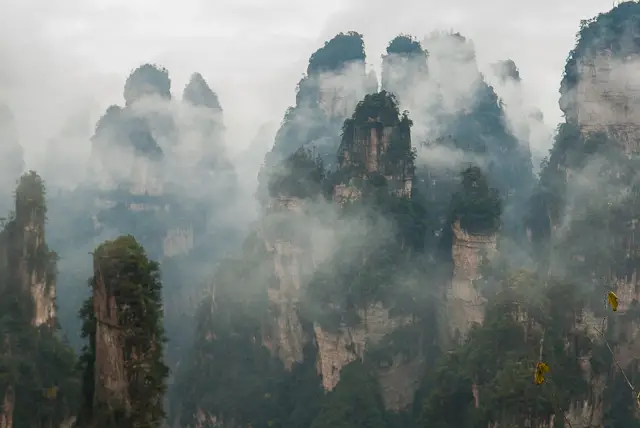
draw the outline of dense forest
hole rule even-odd
[[[0,428],[206,427],[301,428],[640,428],[638,267],[640,258],[635,236],[640,187],[637,181],[640,89],[628,75],[640,58],[640,3],[627,2],[579,24],[575,48],[569,53],[560,85],[560,106],[564,114],[547,157],[536,166],[526,128],[515,129],[499,89],[488,82],[522,81],[517,65],[508,58],[481,74],[472,41],[456,32],[433,32],[422,41],[404,33],[391,40],[381,60],[381,76],[369,69],[364,36],[354,31],[338,34],[310,56],[307,69],[296,88],[295,106],[288,108],[257,176],[254,216],[244,215],[236,168],[225,148],[226,135],[221,100],[200,73],[194,73],[178,99],[173,95],[169,71],[152,63],[139,66],[123,84],[124,105],[109,106],[94,128],[86,182],[74,190],[46,191],[44,178],[25,168],[10,109],[0,108],[2,153],[14,160],[15,170],[2,172],[5,181],[18,180],[13,195],[1,195],[7,211],[0,236]]]

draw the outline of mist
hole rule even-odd
[[[508,58],[513,59],[520,69],[532,102],[541,109],[552,130],[561,116],[557,106],[557,81],[574,37],[576,23],[610,7],[610,2],[598,1],[562,3],[543,2],[521,9],[501,0],[481,6],[463,1],[454,3],[410,2],[391,16],[384,13],[385,3],[369,3],[361,7],[358,2],[302,6],[285,1],[278,2],[279,13],[271,20],[257,19],[259,7],[251,2],[217,2],[216,8],[197,0],[159,6],[143,1],[103,5],[96,1],[82,2],[74,1],[55,6],[38,0],[32,0],[16,6],[9,2],[2,3],[2,72],[0,80],[0,97],[14,111],[29,168],[38,169],[50,140],[62,131],[73,115],[90,113],[73,145],[74,150],[65,150],[65,157],[86,156],[89,149],[81,142],[91,134],[92,126],[105,108],[121,99],[121,82],[132,69],[145,62],[159,63],[170,70],[175,87],[182,87],[194,71],[200,71],[219,95],[227,113],[226,122],[234,148],[245,148],[263,123],[279,123],[284,110],[293,101],[295,84],[303,69],[308,54],[336,32],[351,28],[364,32],[371,64],[375,67],[388,41],[400,32],[422,36],[436,29],[459,31],[475,42],[480,64],[486,65]],[[378,25],[379,17],[384,15],[384,25]]]
[[[345,215],[341,206],[318,196],[291,203],[288,194],[266,193],[273,166],[303,145],[321,158],[329,174],[337,169],[342,127],[366,94],[387,88],[396,95],[400,112],[407,111],[412,122],[411,143],[416,150],[417,188],[429,192],[428,174],[444,172],[459,182],[459,173],[471,163],[492,171],[489,184],[507,196],[503,214],[508,228],[523,216],[540,164],[551,148],[557,124],[564,120],[558,105],[558,83],[579,22],[611,7],[610,3],[598,0],[558,4],[547,0],[524,6],[500,0],[481,4],[463,0],[448,4],[410,0],[390,14],[388,1],[305,4],[284,0],[265,6],[254,1],[213,3],[196,0],[160,4],[144,1],[110,3],[70,1],[61,6],[34,0],[16,6],[6,1],[0,5],[0,137],[5,145],[0,151],[1,195],[11,195],[20,171],[36,169],[46,182],[50,207],[47,241],[59,254],[58,304],[63,331],[79,348],[77,309],[89,291],[85,281],[91,274],[91,252],[101,241],[132,232],[162,265],[170,361],[177,366],[192,338],[195,312],[203,295],[219,288],[225,263],[240,259],[244,263],[234,293],[247,299],[269,279],[261,264],[252,265],[251,251],[263,251],[274,257],[276,278],[295,272],[293,283],[278,298],[308,286],[314,289],[300,305],[309,318],[350,306],[352,302],[331,300],[331,287],[316,295],[321,286],[354,264],[368,273],[382,266],[390,267],[385,297],[392,300],[433,299],[434,292],[416,286],[424,281],[426,267],[436,266],[433,254],[387,257],[389,241],[401,236],[399,248],[410,248],[412,231],[402,230],[393,216],[366,205]],[[472,152],[446,143],[449,131],[487,102],[504,114],[504,135],[517,143],[512,153],[522,150],[522,183],[509,180],[508,162],[489,150]],[[338,71],[316,72],[307,67],[309,56],[337,33],[353,30],[363,34],[367,59],[349,62]],[[429,54],[399,74],[383,66],[389,41],[400,34],[411,34]],[[568,190],[573,208],[594,193],[599,164],[594,161],[578,173]],[[449,233],[446,208],[427,214],[442,224],[423,233],[433,240]],[[506,76],[495,63],[512,59],[519,77]],[[581,210],[564,211],[560,232],[570,228]],[[525,260],[528,248],[513,248],[511,260]],[[478,135],[471,119],[467,131],[482,143],[492,135]],[[194,84],[201,99],[195,103],[184,88]],[[133,79],[140,66],[153,68],[150,76]],[[624,189],[609,189],[608,197],[624,200]],[[619,71],[635,76],[635,66],[625,65]]]

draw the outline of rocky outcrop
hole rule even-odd
[[[473,324],[482,323],[484,318],[484,307],[486,300],[474,285],[474,281],[480,278],[479,269],[483,260],[494,255],[497,249],[496,235],[476,235],[469,233],[462,229],[459,220],[452,225],[453,237],[452,251],[453,273],[450,285],[446,292],[446,325],[448,326],[450,339],[457,336],[463,338]]]
[[[342,183],[336,184],[333,189],[333,200],[340,204],[344,204],[351,201],[359,200],[362,196],[362,191],[356,186],[351,182],[346,184]]]
[[[317,86],[317,104],[320,109],[328,119],[343,119],[349,116],[358,102],[366,92],[367,74],[365,63],[360,61],[347,62],[341,69],[331,72],[324,72],[316,75],[312,75],[311,78]]]
[[[412,323],[412,317],[391,317],[388,310],[378,303],[358,311],[358,315],[363,321],[355,327],[340,327],[336,332],[324,330],[318,323],[314,324],[314,329],[318,346],[319,368],[325,390],[330,391],[339,383],[341,369],[352,361],[363,358],[367,346],[376,345],[386,336],[402,326],[406,326]],[[386,378],[392,377],[391,373],[398,369],[397,365],[383,372]],[[387,396],[389,402],[393,402],[392,393]]]
[[[378,379],[385,408],[390,411],[395,412],[406,410],[414,401],[415,394],[419,387],[421,376],[424,372],[425,363],[424,359],[420,357],[409,359],[397,354],[388,367],[382,368],[378,371]]]
[[[382,60],[381,89],[394,93],[399,99],[405,108],[416,106],[424,102],[424,93],[422,89],[425,85],[428,74],[427,60],[428,54],[422,48],[420,42],[407,35],[400,35],[393,39],[388,46]],[[415,111],[412,107],[410,111]]]
[[[360,100],[368,93],[375,92],[378,87],[377,77],[373,71],[367,72],[364,42],[361,34],[349,32],[337,35],[311,55],[306,73],[298,83],[295,106],[289,108],[276,135],[273,147],[265,159],[265,168],[268,169],[285,159],[301,147],[313,146],[325,165],[331,167],[335,166],[335,155],[340,142],[340,130],[344,120],[348,118]],[[269,174],[265,170],[260,174]]]
[[[401,196],[408,196],[407,189],[410,191],[412,182],[411,174],[405,170],[395,174],[385,168],[384,158],[388,151],[393,134],[398,131],[397,126],[389,125],[385,125],[379,117],[368,117],[366,126],[358,127],[353,127],[353,144],[342,147],[341,160],[340,168],[344,169],[354,165],[364,166],[364,170],[367,174],[378,173],[383,174],[388,181],[395,185],[394,192]]]
[[[29,317],[33,326],[48,325],[54,326],[56,313],[55,302],[56,289],[55,284],[56,254],[50,251],[45,241],[45,216],[46,210],[44,196],[44,185],[41,178],[33,171],[22,176],[16,191],[15,215],[6,225],[4,230],[0,234],[0,268],[9,280],[3,286],[5,290],[12,289],[24,296],[29,296],[31,303]]]
[[[77,427],[92,428],[112,424],[127,426],[160,426],[164,417],[164,397],[169,369],[163,362],[165,337],[163,325],[162,285],[160,280],[158,263],[148,258],[144,249],[130,234],[103,243],[93,251],[93,274],[89,282],[93,291],[82,307],[83,330],[89,333],[88,345],[83,350],[82,361],[88,362],[83,366],[82,389],[93,393],[81,395],[83,402],[78,417]]]
[[[334,185],[333,197],[336,202],[343,203],[347,200],[358,199],[361,195],[361,187],[355,184],[355,180],[366,180],[376,176],[383,176],[390,194],[400,197],[411,197],[413,174],[413,160],[411,156],[410,122],[408,117],[399,115],[396,98],[389,93],[383,91],[376,94],[367,95],[358,105],[352,117],[345,122],[344,132],[338,154],[340,171],[342,175],[340,182]]]
[[[199,73],[194,73],[184,90],[180,105],[171,100],[170,81],[167,70],[146,64],[134,70],[125,83],[125,107],[110,106],[97,124],[92,143],[90,179],[101,194],[100,201],[93,207],[98,227],[108,230],[115,229],[121,233],[134,233],[149,247],[154,257],[168,258],[187,254],[201,242],[200,236],[205,234],[210,215],[208,209],[218,201],[235,197],[236,176],[224,150],[222,112],[218,98]]]
[[[273,354],[278,356],[289,371],[294,363],[303,361],[303,348],[308,339],[304,333],[298,311],[302,287],[302,270],[305,262],[303,258],[309,258],[308,254],[295,242],[284,238],[272,230],[265,221],[263,225],[262,237],[267,251],[271,254],[276,283],[266,290],[273,319],[268,327],[263,341]],[[276,217],[278,221],[304,216],[304,201],[297,198],[281,197],[272,199],[267,214]]]
[[[50,251],[45,240],[45,215],[46,211],[44,185],[41,178],[32,170],[21,177],[15,193],[15,213],[5,225],[0,234],[0,292],[4,301],[14,305],[17,311],[8,316],[17,316],[16,322],[28,322],[34,327],[54,327],[56,322],[55,289],[56,254]],[[12,428],[14,409],[16,405],[16,396],[15,385],[5,384],[0,399],[0,428]],[[14,353],[17,346],[16,340],[6,329],[1,347],[4,358]]]
[[[583,138],[566,139],[554,147],[554,155],[565,160],[553,168],[565,171],[564,180],[569,185],[573,185],[590,172],[588,168],[596,164],[595,168],[601,169],[600,160],[612,174],[603,178],[602,186],[612,182],[629,190],[633,179],[626,174],[622,155],[613,160],[607,154],[626,155],[629,159],[638,154],[640,137],[640,110],[636,101],[640,96],[640,80],[636,77],[639,57],[637,43],[626,43],[631,34],[626,29],[619,32],[609,32],[614,25],[623,29],[637,12],[637,4],[626,2],[591,21],[581,30],[576,47],[570,56],[562,83],[560,105],[566,117],[566,125],[577,126]],[[605,284],[612,287],[619,299],[616,328],[611,331],[608,319],[595,316],[591,310],[585,308],[576,324],[587,332],[592,339],[604,347],[602,333],[622,339],[613,349],[615,358],[625,370],[637,369],[635,358],[639,349],[636,323],[621,315],[627,313],[640,295],[638,288],[635,230],[637,221],[633,204],[632,200],[616,200],[605,206],[609,222],[619,224],[616,229],[605,232],[607,238],[620,253],[616,254],[616,263],[606,263],[603,267]],[[605,411],[612,403],[603,403],[604,386],[612,389],[610,374],[619,371],[614,363],[606,375],[595,375],[588,360],[583,360],[583,374],[590,387],[590,396],[573,403],[566,416],[574,426],[602,427]],[[582,144],[597,133],[605,134],[611,146],[602,151],[598,148],[597,162],[585,166],[570,159],[574,147],[563,146],[565,140]],[[576,273],[594,275],[595,270],[579,251],[570,256],[578,265]],[[567,210],[592,198],[592,194],[582,195],[575,192],[568,197]],[[567,233],[561,226],[553,229],[555,239],[560,243]],[[571,224],[573,234],[580,234],[580,226]],[[585,157],[590,154],[581,148],[575,151]],[[621,219],[617,212],[625,212]]]
[[[288,239],[271,234],[272,229],[265,227],[262,233],[266,248],[272,257],[276,283],[268,288],[267,293],[272,316],[265,329],[263,344],[282,361],[287,370],[304,359],[303,348],[312,340],[317,344],[317,369],[322,378],[322,383],[326,391],[332,390],[339,383],[341,369],[354,360],[365,358],[366,347],[378,344],[381,340],[401,327],[411,325],[412,317],[391,316],[388,309],[378,302],[358,311],[362,322],[354,326],[344,326],[335,331],[326,329],[314,322],[313,332],[305,332],[298,312],[301,295],[314,264],[308,248],[294,238]],[[378,374],[385,406],[394,411],[403,409],[412,402],[422,364],[420,358],[408,360],[397,354],[390,365],[379,368]],[[278,219],[291,224],[305,215],[307,202],[297,198],[280,197],[271,199],[266,221],[273,220],[273,216],[283,216]]]
[[[621,59],[613,57],[610,51],[606,50],[595,55],[581,59],[579,65],[579,79],[575,94],[570,100],[575,103],[575,109],[571,110],[574,114],[582,132],[586,134],[603,131],[611,135],[615,141],[620,142],[625,152],[630,153],[640,150],[638,143],[640,135],[640,110],[634,100],[640,96],[640,81],[636,77],[640,55],[631,55]]]
[[[362,182],[382,176],[391,194],[403,197],[410,197],[412,182],[412,165],[408,155],[410,147],[408,119],[399,115],[394,98],[385,92],[366,97],[357,107],[352,119],[348,119],[339,152],[339,174],[343,175],[343,181],[335,184],[333,190],[333,200],[340,203],[362,197]],[[310,339],[306,337],[298,318],[297,307],[301,292],[304,288],[304,274],[313,271],[314,261],[310,259],[309,250],[291,240],[267,240],[267,246],[273,255],[275,271],[278,284],[268,290],[269,301],[277,310],[273,311],[276,328],[268,338],[267,344],[283,361],[288,368],[303,358],[303,347]],[[313,334],[318,351],[317,358],[317,370],[321,376],[324,389],[329,392],[339,383],[341,370],[352,361],[365,358],[366,347],[376,345],[384,338],[398,329],[413,322],[411,317],[391,316],[382,303],[378,302],[357,310],[361,322],[351,326],[344,325],[334,330],[328,330],[316,321],[313,326]],[[379,368],[379,376],[385,404],[390,410],[399,410],[406,407],[412,400],[416,385],[417,374],[422,362],[414,359],[407,362],[398,355],[389,366]],[[288,227],[293,230],[291,219],[305,215],[304,203],[299,198],[271,198],[269,205],[269,215],[276,213],[288,215]],[[370,115],[362,121],[362,111],[367,111]],[[416,375],[405,378],[406,373],[413,371]],[[376,110],[368,109],[372,104]]]
[[[108,253],[96,252],[94,259],[93,309],[96,322],[95,330],[94,395],[96,402],[104,403],[111,409],[123,409],[127,413],[131,407],[128,389],[128,384],[125,367],[124,346],[124,333],[119,324],[118,315],[119,309],[116,303],[116,298],[114,294],[113,279],[106,275],[113,270],[112,262],[109,257]]]
[[[278,284],[267,290],[268,298],[275,318],[273,321],[274,327],[270,336],[265,339],[265,343],[283,362],[287,369],[291,369],[294,363],[303,361],[303,348],[306,340],[298,313],[298,304],[300,299],[301,287],[299,272],[299,259],[305,255],[302,251],[290,242],[282,241],[266,242],[267,250],[272,253],[275,273]]]

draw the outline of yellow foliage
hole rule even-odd
[[[545,379],[544,375],[550,370],[549,366],[546,363],[542,362],[537,362],[536,367],[534,375],[534,381],[536,385],[540,385],[544,383]]]
[[[617,296],[613,291],[609,291],[607,296],[607,300],[609,304],[614,312],[617,311],[619,302]]]
[[[49,388],[45,388],[43,392],[43,394],[46,398],[50,399],[54,399],[57,397],[58,387],[51,387]]]

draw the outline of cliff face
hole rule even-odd
[[[317,104],[320,109],[328,120],[344,120],[353,110],[358,102],[365,94],[368,76],[364,62],[355,61],[346,64],[340,69],[335,72],[325,72],[317,75],[313,75],[310,79],[317,88]]]
[[[67,370],[75,364],[72,354],[67,354],[68,350],[60,344],[55,336],[56,320],[56,273],[57,255],[49,249],[45,237],[46,206],[44,183],[35,172],[31,171],[21,176],[15,192],[15,210],[0,232],[0,298],[4,318],[0,324],[0,360],[7,373],[0,384],[0,427],[12,428],[15,423],[19,426],[37,423],[31,415],[38,415],[38,423],[45,421],[53,426],[68,418],[75,409],[70,409],[72,398],[69,402],[58,401],[55,396],[50,398],[47,403],[39,403],[40,391],[32,386],[51,382],[69,394],[75,393],[67,388],[67,382],[71,376]],[[13,361],[18,361],[31,369],[25,373],[21,373],[12,368]],[[58,359],[42,359],[41,355],[48,355],[52,352],[57,352]],[[44,373],[52,376],[44,381]],[[51,410],[43,412],[43,406]]]
[[[318,368],[322,378],[323,386],[327,392],[333,390],[339,382],[341,369],[353,361],[364,359],[367,347],[377,345],[386,337],[401,328],[411,325],[413,321],[412,317],[406,316],[391,316],[389,310],[380,303],[374,303],[358,311],[359,317],[363,320],[360,324],[353,327],[343,326],[336,332],[324,330],[317,322],[314,326],[315,336],[318,348]],[[420,358],[406,360],[400,355],[395,355],[390,365],[380,367],[377,373],[385,406],[388,410],[397,411],[405,409],[413,400],[413,396],[418,386],[418,376],[422,368]]]
[[[427,85],[428,73],[427,59],[428,55],[422,48],[421,43],[408,36],[402,35],[393,39],[388,46],[382,60],[381,89],[394,93],[405,107],[412,107],[425,103],[423,89]]]
[[[125,368],[124,343],[124,330],[119,321],[118,316],[120,309],[116,301],[116,287],[112,276],[108,272],[113,271],[114,267],[108,253],[94,254],[94,261],[93,310],[95,318],[95,341],[94,400],[99,403],[104,403],[111,409],[120,409],[126,413],[130,413],[131,405],[128,390],[129,386]]]
[[[305,332],[299,310],[301,300],[310,279],[320,260],[314,260],[313,240],[309,228],[313,205],[311,201],[296,197],[275,196],[270,199],[265,215],[266,222],[271,222],[270,227],[263,226],[263,238],[272,258],[276,281],[267,291],[273,319],[267,327],[268,334],[263,339],[265,345],[282,360],[286,368],[290,370],[295,362],[303,362],[305,345],[311,342],[317,346],[316,368],[326,392],[333,390],[339,382],[341,370],[349,363],[364,358],[368,347],[377,345],[386,337],[401,328],[411,325],[414,319],[409,316],[392,315],[381,301],[372,301],[356,311],[361,322],[351,325],[344,324],[335,329],[328,329],[311,319],[312,328]],[[359,105],[351,120],[346,122],[342,143],[338,152],[339,164],[337,175],[344,182],[334,184],[332,195],[334,201],[344,203],[346,193],[359,200],[362,196],[364,182],[375,182],[376,177],[383,177],[391,195],[401,198],[410,198],[412,186],[412,159],[410,154],[409,119],[400,116],[390,94],[367,95]],[[405,359],[400,355],[394,355],[393,362],[377,369],[386,407],[397,412],[410,404],[416,389],[422,362],[419,358]],[[273,222],[278,222],[291,232],[288,237],[271,232],[278,229]],[[372,110],[366,110],[371,103],[377,106]]]
[[[402,132],[399,125],[386,125],[382,122],[380,117],[368,117],[366,126],[351,128],[353,134],[346,136],[351,139],[352,143],[341,145],[339,154],[341,170],[356,169],[361,173],[349,177],[350,181],[346,183],[340,183],[334,186],[333,198],[338,202],[342,203],[350,199],[359,199],[360,191],[353,183],[353,179],[363,178],[367,175],[378,173],[384,176],[392,194],[399,197],[410,197],[413,179],[409,164],[403,165],[399,169],[393,170],[384,160],[389,150],[389,144],[394,135]]]
[[[48,325],[54,325],[56,312],[55,303],[55,265],[57,256],[49,250],[45,240],[45,223],[44,186],[39,176],[34,172],[30,172],[21,178],[16,193],[15,216],[5,225],[5,229],[0,234],[0,249],[2,268],[8,278],[5,287],[16,287],[23,293],[29,295],[31,300],[30,321],[33,326]]]
[[[331,167],[335,166],[335,155],[340,142],[340,129],[344,121],[353,111],[358,102],[368,93],[375,92],[378,86],[377,78],[373,72],[367,72],[365,61],[366,57],[362,35],[353,32],[339,34],[310,56],[306,74],[298,83],[295,106],[289,108],[277,133],[273,147],[265,159],[267,169],[275,165],[296,151],[300,147],[313,147],[326,166]],[[266,175],[269,171],[263,170],[260,175]]]
[[[463,339],[473,324],[482,324],[484,317],[484,307],[486,300],[473,283],[480,278],[479,268],[484,260],[489,260],[497,252],[497,238],[495,234],[482,235],[469,233],[462,229],[459,220],[452,225],[453,237],[452,251],[453,273],[450,285],[446,290],[446,296],[447,308],[445,312],[445,323],[448,327],[450,339],[458,336]]]
[[[574,94],[569,94],[564,98],[570,100],[570,104],[564,106],[570,114],[568,120],[574,120],[584,140],[598,133],[607,135],[609,143],[618,145],[607,149],[623,153],[630,159],[636,156],[640,147],[637,142],[640,135],[640,114],[634,101],[640,93],[640,83],[634,76],[633,70],[637,68],[638,55],[630,55],[623,58],[616,57],[606,49],[579,59],[578,66],[578,80]],[[621,270],[614,269],[609,273],[608,283],[620,298],[619,313],[625,313],[632,309],[634,301],[638,301],[640,297],[637,274],[637,265],[632,262],[633,258],[632,253],[637,246],[635,236],[637,220],[633,209],[628,214],[627,221],[620,225],[621,230],[609,232],[611,237],[626,253],[628,266]],[[605,416],[605,410],[614,404],[603,399],[606,385],[613,381],[612,376],[594,374],[590,364],[586,362],[583,368],[585,378],[590,382],[591,396],[582,402],[574,403],[572,409],[567,413],[572,422],[589,422],[593,426],[600,426]],[[614,356],[625,370],[635,370],[636,364],[630,356],[637,352],[638,344],[635,322],[623,322],[613,334],[618,338],[624,337],[624,341],[614,347]],[[603,332],[608,330],[607,318],[595,317],[590,310],[585,310],[585,319],[580,323],[587,328],[591,325]],[[577,180],[573,169],[570,165],[566,170],[566,183],[573,183]],[[597,342],[602,342],[602,338],[596,334],[594,338]],[[617,178],[621,177],[622,165],[617,173]]]
[[[621,148],[628,154],[639,151],[638,140],[640,133],[640,112],[634,100],[640,95],[640,80],[636,77],[636,72],[640,64],[640,55],[635,54],[621,58],[612,56],[611,51],[606,50],[599,52],[592,56],[581,58],[578,66],[579,80],[572,101],[576,107],[572,111],[581,131],[585,134],[597,132],[605,132],[610,135],[621,144]]]
[[[92,294],[82,308],[83,331],[88,337],[88,344],[81,359],[84,371],[83,381],[84,401],[78,420],[78,427],[123,426],[139,426],[160,427],[164,421],[163,399],[166,388],[168,369],[163,363],[164,329],[161,323],[162,317],[161,286],[157,263],[148,259],[142,247],[129,235],[102,244],[94,251],[93,274],[90,280]]]
[[[562,124],[541,180],[557,187],[563,199],[560,204],[548,202],[549,212],[554,214],[549,221],[550,245],[560,249],[552,253],[551,270],[557,269],[579,283],[593,283],[593,304],[585,308],[576,324],[589,332],[594,342],[605,348],[600,332],[606,335],[617,358],[627,374],[637,372],[637,364],[630,357],[637,349],[634,307],[638,297],[638,262],[635,236],[638,216],[635,172],[640,148],[637,143],[640,132],[640,114],[637,107],[640,86],[636,76],[639,47],[633,23],[640,12],[637,2],[624,2],[611,10],[583,23],[576,46],[569,56],[561,86],[560,106],[565,114],[566,122]],[[573,418],[589,419],[592,426],[598,426],[627,394],[627,386],[619,387],[617,383],[621,376],[615,363],[603,374],[598,374],[596,366],[585,361],[582,372],[589,385],[590,395],[573,405]],[[602,312],[601,300],[608,290],[614,290],[620,301],[618,313]],[[591,237],[600,244],[593,248],[579,237],[589,230],[602,230],[602,237]],[[598,189],[609,189],[595,196],[595,187],[584,186],[585,181],[597,184]],[[630,419],[637,418],[637,406],[634,401],[630,410]],[[597,223],[587,227],[584,218],[597,218]],[[605,221],[613,227],[602,227]]]
[[[263,339],[265,346],[281,359],[287,370],[291,370],[294,363],[303,361],[303,348],[309,339],[305,334],[298,311],[303,285],[305,270],[305,266],[312,262],[309,258],[309,249],[304,248],[294,239],[287,239],[277,234],[271,234],[269,226],[263,225],[262,238],[267,251],[271,255],[276,282],[266,290],[272,314],[274,318],[269,324],[266,335]],[[296,221],[305,215],[305,201],[298,198],[281,197],[272,200],[267,215],[278,217],[276,221],[285,223],[289,220]]]

